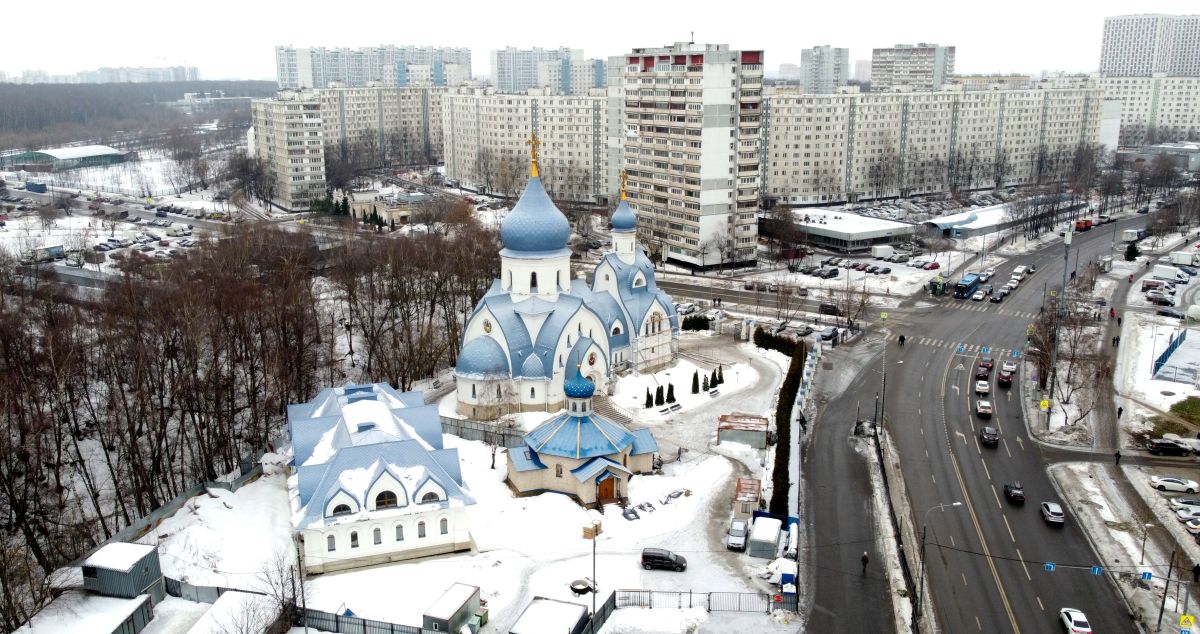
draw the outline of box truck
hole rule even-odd
[[[1171,264],[1192,266],[1200,264],[1200,252],[1178,251],[1170,252],[1170,260]]]
[[[1123,242],[1134,242],[1140,239],[1138,230],[1134,229],[1127,229],[1122,232],[1121,238]]]
[[[894,255],[894,248],[888,245],[876,245],[871,248],[872,257],[879,259],[886,258]]]
[[[1152,270],[1152,278],[1171,282],[1186,284],[1191,278],[1178,269],[1172,266],[1162,265],[1155,265]]]

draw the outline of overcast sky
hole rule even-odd
[[[0,36],[0,69],[14,74],[29,68],[62,74],[106,66],[190,65],[199,67],[202,78],[275,79],[274,45],[354,47],[384,44],[470,47],[474,74],[490,74],[489,50],[506,47],[581,47],[587,57],[602,57],[683,40],[727,44],[736,49],[765,49],[767,72],[774,72],[781,63],[799,63],[801,48],[824,44],[850,48],[851,60],[870,58],[871,47],[923,42],[957,46],[956,72],[1039,72],[1043,70],[1090,71],[1097,69],[1104,17],[1132,13],[1200,13],[1197,0],[1006,0],[975,2],[958,0],[825,2],[773,1],[750,2],[695,0],[688,2],[623,1],[514,2],[503,0],[407,0],[338,2],[303,0],[207,0],[200,2],[125,0],[115,3],[69,0],[43,6],[33,14],[7,12],[14,21]]]

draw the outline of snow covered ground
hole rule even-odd
[[[139,152],[139,160],[108,165],[82,168],[46,175],[45,181],[49,186],[124,194],[137,197],[174,195],[186,188],[191,178],[185,167],[172,160],[162,151],[151,150]],[[209,164],[215,166],[223,164],[232,152],[217,152],[207,157]]]
[[[611,401],[635,414],[638,419],[657,420],[666,419],[677,415],[682,411],[689,411],[703,406],[712,400],[711,396],[703,390],[703,379],[715,372],[715,367],[703,367],[682,356],[674,366],[652,374],[631,374],[618,380]],[[725,382],[718,387],[721,393],[734,393],[756,383],[758,379],[756,371],[746,363],[724,364],[722,371]],[[653,396],[660,384],[666,394],[667,385],[674,385],[674,394],[677,404],[682,405],[682,410],[664,415],[659,412],[663,405],[644,410],[646,390]],[[696,394],[691,393],[693,373],[698,373],[702,391]]]
[[[168,241],[167,248],[155,243],[155,249],[177,248],[184,249],[177,244],[183,237],[170,237],[166,235],[166,228],[150,226],[146,223],[133,224],[125,222],[106,222],[92,216],[76,213],[70,216],[60,215],[44,228],[40,218],[35,214],[29,214],[8,220],[5,227],[0,227],[0,248],[15,258],[29,250],[41,246],[61,245],[67,250],[90,250],[99,242],[111,237],[132,239],[136,234],[146,231],[151,231]],[[117,263],[113,255],[127,256],[132,248],[125,248],[109,253],[99,270],[113,272]],[[97,270],[97,265],[87,263],[86,268],[92,271]],[[59,261],[53,266],[66,266],[64,261]]]
[[[1155,315],[1127,311],[1122,323],[1121,348],[1115,373],[1118,392],[1137,399],[1161,410],[1168,410],[1172,404],[1188,396],[1200,396],[1200,391],[1194,383],[1181,383],[1152,376],[1154,359],[1165,350],[1171,337],[1182,330],[1175,320]],[[1193,354],[1192,363],[1200,363],[1200,354],[1195,350],[1181,348],[1172,356]],[[1149,410],[1143,411],[1134,412],[1137,417],[1154,415]]]

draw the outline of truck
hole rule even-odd
[[[1175,283],[1186,284],[1191,278],[1175,267],[1166,265],[1155,265],[1152,270],[1152,278],[1159,279]]]
[[[65,258],[65,252],[62,244],[56,245],[47,245],[34,248],[29,251],[29,259],[38,262],[49,262]]]
[[[175,237],[179,237],[184,236],[191,235],[191,231],[185,227],[171,226],[166,232],[168,236]]]
[[[1081,219],[1076,221],[1074,227],[1076,232],[1089,231],[1093,226],[1093,221],[1090,219]]]
[[[26,190],[31,192],[38,193],[47,193],[47,187],[45,183],[40,181],[26,181]]]
[[[1134,242],[1140,239],[1139,230],[1133,229],[1127,229],[1122,231],[1121,238],[1122,242]]]
[[[878,245],[872,246],[871,251],[872,257],[878,259],[886,258],[894,255],[894,250],[892,246],[886,245]]]
[[[1200,252],[1178,251],[1170,252],[1170,260],[1171,264],[1180,265],[1192,266],[1200,264]]]

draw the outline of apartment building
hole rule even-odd
[[[1106,76],[1123,77],[1147,77],[1160,73],[1170,76],[1200,77],[1200,15],[1139,14],[1108,17],[1105,20],[1099,73]]]
[[[856,60],[854,66],[854,74],[853,79],[862,83],[870,82],[872,78],[871,75],[871,60],[868,59],[864,60]]]
[[[274,180],[273,203],[287,211],[306,211],[313,200],[325,193],[324,148],[322,129],[321,106],[316,94],[310,91],[282,91],[273,99],[260,99],[252,102],[252,119],[254,127],[254,150],[256,155],[267,167]]]
[[[1017,74],[976,74],[964,75],[956,74],[950,76],[947,81],[948,84],[961,86],[963,91],[994,90],[1024,90],[1032,87],[1033,81],[1031,75]]]
[[[1146,77],[1125,77],[1107,76],[1100,78],[1099,83],[1108,98],[1119,100],[1121,104],[1119,142],[1122,147],[1149,145],[1154,143],[1195,140],[1200,138],[1200,77],[1167,76],[1161,73]]]
[[[977,91],[950,90],[931,92],[770,96],[765,106],[764,194],[788,205],[818,204],[1032,183],[1060,178],[1080,144],[1095,144],[1099,137],[1104,95],[1099,88],[1064,90]]]
[[[756,259],[757,231],[756,216],[760,177],[763,51],[734,51],[724,44],[700,44],[683,42],[660,48],[636,48],[624,58],[624,167],[628,175],[628,202],[638,217],[639,242],[664,258],[689,265],[707,267]]]
[[[324,143],[328,146],[343,147],[356,152],[377,153],[381,163],[413,165],[438,163],[442,161],[442,99],[448,89],[439,87],[389,87],[373,83],[363,87],[346,87],[335,81],[329,88],[313,91],[319,104]]]
[[[469,188],[506,195],[517,195],[528,177],[529,151],[526,143],[535,131],[540,141],[539,170],[543,184],[553,198],[578,201],[603,201],[618,189],[607,164],[608,110],[605,91],[597,88],[592,95],[582,96],[544,94],[536,89],[525,95],[500,94],[493,89],[461,88],[442,96],[442,118],[446,178]]]
[[[596,88],[604,88],[606,81],[606,69],[604,61],[597,59],[587,60],[580,58],[538,62],[535,81],[536,86],[549,94],[568,95],[587,95]]]
[[[336,81],[350,87],[366,86],[370,82],[378,82],[390,86],[407,86],[410,68],[418,77],[428,76],[428,85],[454,85],[471,76],[471,54],[468,48],[426,47],[384,45],[359,49],[311,47],[276,46],[277,78],[281,89],[323,88]]]
[[[954,71],[955,47],[921,43],[916,45],[898,44],[890,48],[873,48],[871,64],[871,77],[872,91],[879,92],[891,90],[910,91],[923,91],[940,90]]]
[[[833,48],[827,45],[804,49],[801,54],[801,72],[800,81],[804,92],[811,94],[827,94],[835,92],[836,88],[847,84],[850,70],[849,63],[849,50],[844,48]]]

